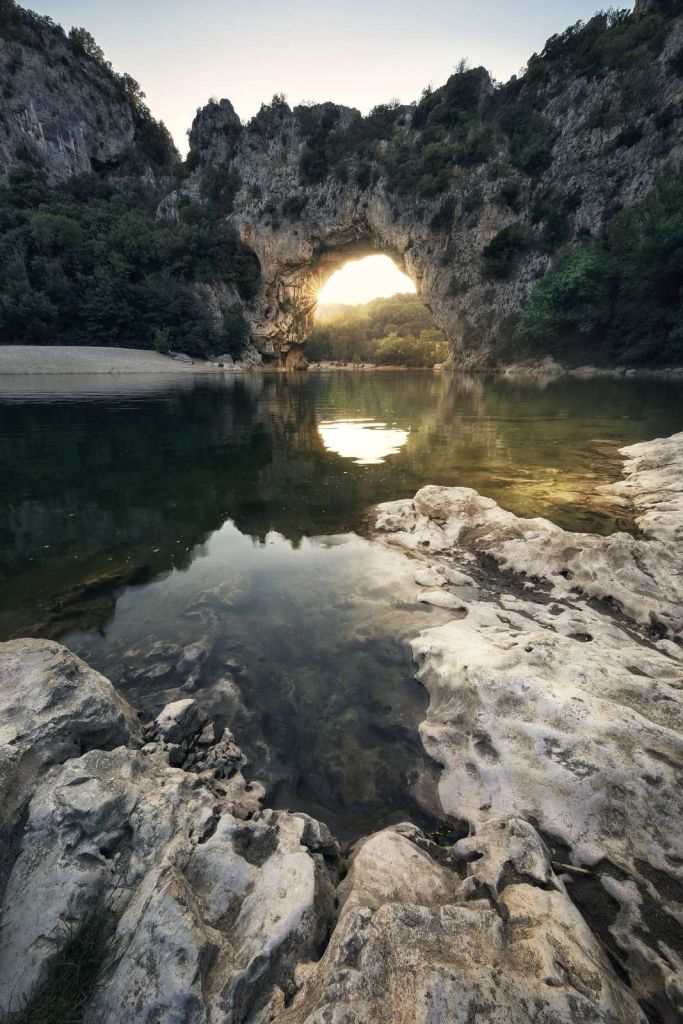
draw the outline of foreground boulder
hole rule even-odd
[[[90,749],[110,749],[122,744],[132,744],[141,737],[141,730],[134,711],[116,692],[110,682],[61,645],[47,640],[15,640],[0,645],[0,894],[4,883],[14,831],[24,812],[27,801],[46,770]]]
[[[529,823],[512,820],[492,822],[477,835],[456,845],[451,864],[436,859],[442,851],[409,826],[386,830],[362,842],[353,859],[351,869],[340,889],[341,905],[339,921],[321,963],[301,972],[302,990],[290,1009],[270,1018],[298,1024],[348,1024],[352,1022],[442,1024],[526,1024],[530,1020],[567,1024],[583,1021],[629,1024],[646,1020],[631,994],[616,978],[603,951],[551,870],[543,844]]]
[[[523,520],[467,488],[424,487],[412,500],[381,505],[377,526],[387,540],[429,560],[415,578],[427,591],[421,598],[458,612],[449,623],[423,631],[411,644],[420,679],[430,696],[430,706],[420,731],[425,748],[443,767],[439,788],[443,809],[478,832],[491,821],[518,816],[533,823],[544,837],[576,903],[654,1020],[677,1021],[683,1010],[683,944],[679,935],[683,902],[683,837],[680,820],[681,767],[683,760],[683,434],[626,449],[625,481],[611,488],[616,500],[630,502],[641,532],[604,537],[570,533],[543,519]],[[475,586],[463,589],[463,568]],[[445,597],[436,602],[434,584]]]
[[[13,842],[4,844],[7,867],[2,909],[0,955],[0,1011],[17,1010],[48,980],[54,963],[94,904],[115,920],[110,959],[85,1019],[92,1021],[205,1021],[214,1011],[221,1020],[241,1019],[259,1008],[275,986],[289,992],[295,964],[315,957],[332,924],[337,845],[324,827],[304,816],[259,810],[260,786],[246,783],[239,770],[245,759],[237,758],[228,779],[225,757],[206,763],[200,773],[169,767],[164,732],[176,728],[175,739],[202,739],[206,717],[191,700],[165,708],[151,731],[160,737],[139,750],[141,733],[133,712],[106,681],[59,645],[29,640],[0,645],[2,705],[14,710],[15,730],[5,733],[4,764],[12,764],[12,749],[21,750],[17,771],[4,773],[5,790],[17,812],[9,821]],[[101,746],[82,754],[79,745],[97,739]],[[19,813],[20,795],[30,794],[27,810]]]
[[[32,706],[21,740],[24,771],[6,777],[6,792],[21,791],[29,805],[14,819],[2,909],[0,956],[0,1011],[13,1013],[40,991],[48,993],[60,955],[94,906],[112,921],[107,951],[87,1000],[83,1019],[89,1024],[208,1022],[411,1022],[526,1021],[533,1009],[545,1021],[641,1024],[646,1020],[553,871],[545,844],[528,821],[493,820],[453,847],[441,847],[410,824],[387,829],[358,844],[343,883],[341,850],[325,826],[305,815],[260,809],[261,788],[241,776],[242,761],[207,760],[203,752],[226,743],[192,700],[169,705],[141,735],[132,711],[104,679],[57,645],[23,640],[0,648],[7,670],[1,676],[4,706]],[[67,692],[74,721],[55,704],[55,722],[35,729],[36,708],[47,714],[52,693]],[[101,746],[81,753],[75,741],[56,738],[76,736],[100,738]],[[94,731],[85,711],[94,706],[110,731]],[[171,767],[170,753],[185,744],[187,767]],[[80,702],[68,680],[81,680]],[[18,744],[18,728],[5,745]]]

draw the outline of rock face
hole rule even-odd
[[[203,203],[217,220],[227,218],[259,260],[262,278],[255,298],[246,301],[226,282],[196,285],[197,297],[219,327],[230,310],[243,309],[258,359],[287,369],[306,365],[302,346],[312,329],[318,290],[329,275],[349,259],[376,252],[387,253],[411,278],[449,340],[453,363],[477,369],[497,363],[496,340],[508,317],[517,312],[562,245],[601,235],[619,210],[645,197],[662,167],[679,167],[683,156],[683,17],[675,0],[642,0],[632,15],[599,15],[588,24],[589,39],[579,47],[572,32],[552,39],[541,58],[534,55],[524,76],[496,86],[483,68],[457,71],[442,88],[426,94],[418,104],[380,106],[364,119],[356,110],[330,103],[292,108],[279,96],[244,126],[228,100],[212,101],[198,113],[190,131],[190,152],[180,186],[170,194],[164,176],[178,158],[160,126],[154,124],[130,78],[114,75],[95,47],[86,52],[52,23],[5,0],[0,15],[0,77],[3,83],[3,108],[0,118],[0,180],[22,162],[43,167],[53,183],[90,170],[160,184],[158,216],[178,222],[180,201]],[[514,235],[502,238],[510,262],[504,274],[492,274],[483,257],[487,245],[509,227]]]
[[[142,735],[133,711],[117,694],[108,681],[58,644],[48,641],[29,641],[17,640],[0,645],[0,892],[2,887],[2,874],[12,847],[14,830],[24,815],[27,802],[41,775],[50,767],[92,749],[107,749],[133,741]]]
[[[144,150],[145,119],[142,106],[127,92],[123,80],[116,77],[104,63],[89,56],[70,43],[62,30],[49,19],[15,7],[13,0],[7,0],[0,10],[0,81],[2,85],[2,111],[0,115],[0,182],[4,181],[9,171],[21,164],[29,163],[44,168],[51,183],[93,171],[121,172],[153,179],[154,161]],[[177,161],[177,155],[169,143],[167,157]]]
[[[211,103],[198,113],[190,135],[190,176],[180,191],[195,201],[219,191],[229,216],[260,261],[262,276],[259,294],[247,313],[255,342],[265,360],[293,368],[303,361],[301,346],[312,327],[316,293],[327,277],[350,258],[376,252],[387,253],[411,278],[449,340],[454,361],[463,366],[484,367],[494,359],[492,344],[505,318],[516,311],[551,263],[553,218],[562,220],[565,241],[598,236],[617,211],[645,196],[662,166],[680,164],[683,153],[683,80],[675,69],[683,43],[683,21],[676,3],[640,4],[632,20],[646,26],[662,18],[657,47],[632,47],[628,70],[605,59],[599,70],[582,68],[573,61],[570,43],[563,58],[535,65],[523,78],[496,89],[483,68],[456,74],[434,98],[468,92],[456,116],[486,136],[486,152],[478,152],[471,136],[463,139],[464,155],[450,154],[459,166],[447,184],[435,185],[430,159],[437,163],[462,129],[424,121],[427,105],[382,108],[363,120],[357,111],[330,103],[292,110],[279,98],[243,127],[228,100]],[[482,250],[502,230],[513,223],[526,233],[525,247],[507,280],[486,278]],[[520,124],[529,124],[532,148],[545,132],[549,149],[537,160],[518,153]],[[424,176],[404,187],[400,184],[418,147]]]
[[[0,690],[9,725],[2,734],[4,855],[2,866],[2,943],[0,947],[0,1010],[17,1010],[49,973],[51,964],[88,908],[99,901],[116,919],[113,960],[85,1018],[93,1022],[255,1019],[260,1005],[276,986],[290,992],[295,963],[314,958],[333,921],[333,884],[339,849],[325,827],[304,816],[259,810],[260,787],[247,785],[235,765],[229,778],[211,762],[199,773],[169,767],[165,738],[186,742],[206,720],[192,700],[164,708],[153,730],[160,738],[137,751],[142,736],[133,713],[108,683],[59,645],[40,641],[17,641],[1,646]]]
[[[479,599],[473,603],[458,597],[459,616],[445,625],[424,631],[412,644],[419,677],[432,699],[420,733],[427,751],[444,766],[439,791],[444,810],[479,831],[493,820],[516,815],[533,824],[553,849],[556,871],[565,866],[568,890],[629,978],[633,991],[656,1019],[675,1021],[683,1008],[683,983],[679,923],[683,905],[682,840],[678,807],[683,746],[683,612],[681,530],[683,523],[683,434],[627,448],[626,482],[614,486],[616,500],[631,500],[639,514],[641,536],[618,534],[608,537],[566,533],[544,520],[522,520],[466,488],[423,488],[412,501],[382,505],[377,526],[391,541],[432,559],[431,571],[419,573],[419,582],[431,588],[440,575],[443,593],[454,598],[453,571],[465,567],[479,588]]]
[[[210,763],[185,770],[169,766],[169,745],[186,744],[187,753],[215,742],[213,729],[192,699],[169,705],[145,731],[145,746],[132,712],[105,681],[58,645],[36,640],[3,644],[0,688],[6,707],[23,702],[30,710],[3,739],[3,763],[15,747],[22,756],[13,774],[4,775],[5,793],[18,786],[29,806],[21,812],[18,799],[7,805],[11,839],[3,865],[2,942],[0,949],[0,1010],[18,1010],[40,985],[50,984],[50,968],[93,905],[113,919],[111,947],[82,1017],[86,1024],[201,1022],[388,1022],[525,1022],[531,1013],[556,1024],[583,1020],[607,1024],[645,1024],[645,1016],[572,901],[536,829],[522,817],[490,818],[450,846],[439,845],[408,823],[384,830],[358,844],[343,882],[340,848],[325,827],[307,816],[259,809],[260,787],[246,785],[236,765],[227,779]],[[95,709],[114,749],[74,750],[77,735],[85,745],[96,738],[90,718]]]

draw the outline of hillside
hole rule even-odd
[[[304,363],[303,346],[313,331],[316,295],[322,282],[349,257],[386,252],[409,274],[448,342],[453,364],[478,369],[551,353],[566,362],[658,366],[683,364],[683,228],[681,222],[683,135],[683,18],[679,0],[639,0],[633,12],[610,10],[552,37],[519,77],[498,85],[483,68],[460,66],[444,85],[409,105],[381,104],[367,116],[330,102],[292,108],[278,95],[244,126],[225,98],[200,109],[190,132],[190,154],[183,165],[145,106],[138,83],[112,71],[92,37],[82,28],[66,34],[52,22],[0,0],[0,66],[6,103],[0,123],[0,178],[5,179],[0,245],[6,255],[0,286],[0,340],[130,345],[237,351],[250,338],[266,363],[292,368]],[[72,323],[72,303],[50,275],[46,261],[58,260],[75,294],[97,293]],[[99,251],[89,240],[103,189],[117,208]],[[130,233],[115,229],[123,206],[135,212]],[[43,215],[66,217],[81,230],[51,221],[46,231]],[[21,184],[33,175],[41,185],[32,191]],[[110,269],[94,272],[101,251]],[[31,300],[19,301],[28,275]],[[78,193],[63,211],[64,190]],[[182,309],[172,300],[178,283]]]

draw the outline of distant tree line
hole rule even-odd
[[[306,347],[307,357],[313,361],[328,360],[346,362],[363,362],[381,365],[402,365],[414,367],[431,366],[445,361],[448,356],[448,347],[442,331],[437,327],[431,314],[415,294],[398,294],[390,298],[379,298],[363,305],[322,307],[315,329]]]

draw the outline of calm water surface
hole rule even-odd
[[[658,381],[560,381],[546,386],[409,372],[224,378],[8,378],[0,382],[0,638],[35,634],[58,637],[108,675],[147,716],[168,701],[192,693],[229,725],[250,755],[255,776],[265,780],[276,805],[310,810],[347,838],[406,815],[421,822],[433,801],[434,765],[423,755],[416,730],[425,710],[425,695],[414,681],[406,641],[417,628],[442,622],[444,614],[417,604],[409,560],[364,540],[368,511],[377,502],[411,495],[425,482],[473,487],[520,515],[546,515],[567,528],[608,531],[633,525],[594,495],[596,486],[619,477],[618,446],[683,429],[683,385]],[[197,643],[195,671],[177,667],[182,648]]]

